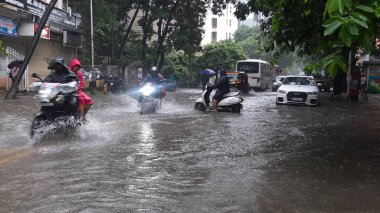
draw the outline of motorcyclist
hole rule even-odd
[[[60,57],[57,57],[49,67],[48,65],[48,69],[50,69],[53,71],[45,78],[45,82],[54,83],[64,83],[67,81],[67,77],[70,76],[71,73],[64,63],[64,59]]]
[[[78,109],[81,119],[85,121],[86,120],[85,116],[89,110],[93,103],[92,99],[82,90],[84,87],[84,81],[83,74],[81,70],[82,65],[81,65],[80,61],[76,58],[75,58],[71,61],[70,66],[70,71],[75,72],[79,79],[78,92],[78,105],[79,103]]]
[[[144,84],[148,83],[152,83],[157,89],[154,95],[156,97],[160,99],[161,102],[166,95],[166,93],[165,89],[162,84],[163,82],[163,75],[161,74],[159,74],[158,69],[156,66],[152,66],[150,70],[150,73],[147,77],[144,82]],[[139,103],[141,103],[142,97],[141,95],[139,98]]]
[[[223,70],[221,71],[220,72],[220,76],[221,76],[216,84],[212,86],[213,89],[217,89],[214,96],[213,95],[212,103],[213,107],[209,109],[211,110],[215,110],[217,107],[218,103],[222,100],[224,95],[230,92],[230,87],[229,80],[224,70]]]
[[[160,77],[158,72],[158,68],[156,66],[152,66],[150,70],[150,74],[147,77],[145,81],[145,83],[150,82],[153,84],[160,84],[161,82]]]

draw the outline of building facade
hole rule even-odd
[[[235,8],[233,4],[229,4],[223,11],[222,15],[214,15],[210,9],[208,10],[206,15],[204,29],[204,33],[203,38],[201,44],[203,46],[210,43],[224,40],[233,39],[234,34],[238,27],[238,20],[233,13],[235,12]]]
[[[30,77],[33,72],[39,73],[43,77],[49,74],[50,71],[47,68],[49,62],[56,57],[64,57],[67,64],[76,56],[77,48],[81,48],[82,44],[82,22],[80,14],[74,14],[68,6],[68,0],[58,0],[56,7],[52,12],[41,35],[39,42],[36,48],[23,78],[20,89],[28,91],[29,85],[32,80]],[[8,77],[10,70],[6,67],[12,60],[23,60],[28,50],[39,22],[50,0],[0,0],[0,39],[6,50],[6,55],[0,55],[0,88],[10,89],[10,80]]]
[[[223,40],[234,39],[234,34],[238,27],[245,25],[251,27],[256,27],[260,26],[260,21],[265,17],[260,13],[258,14],[254,13],[250,14],[244,21],[237,19],[234,14],[235,8],[233,4],[229,4],[223,11],[222,15],[214,15],[210,9],[207,12],[205,20],[204,31],[203,39],[201,43],[202,46],[214,42],[222,41]]]

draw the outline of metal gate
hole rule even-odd
[[[15,60],[24,60],[25,56],[21,54],[11,47],[7,46],[6,49],[6,54],[7,52],[6,59],[6,66],[11,62]],[[20,80],[19,89],[21,91],[29,91],[29,80],[28,67],[27,67],[21,81]],[[9,90],[11,86],[11,80],[8,76],[10,72],[11,71],[7,68],[5,68],[9,71],[6,73],[7,81],[7,90]]]

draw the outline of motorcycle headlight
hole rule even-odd
[[[41,87],[41,88],[38,93],[39,93],[39,98],[42,100],[46,100],[46,97],[49,101],[50,100],[55,97],[59,93],[59,89],[55,87],[56,88],[46,87]]]
[[[288,93],[284,90],[278,90],[278,93],[283,94],[285,94]]]
[[[309,92],[306,94],[311,95],[317,95],[319,93],[317,92]]]
[[[77,82],[73,81],[68,83],[62,84],[59,85],[59,90],[63,93],[71,93],[76,91],[77,89]]]
[[[148,85],[146,86],[145,86],[140,90],[141,92],[144,96],[148,96],[152,94],[154,92],[154,88],[152,86]]]

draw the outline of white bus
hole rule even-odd
[[[248,60],[243,60],[237,61],[236,66],[236,71],[238,72],[242,72],[247,73],[249,86],[252,88],[261,89],[267,89],[272,88],[274,78],[275,68],[267,62],[262,60],[256,59],[246,59]]]

